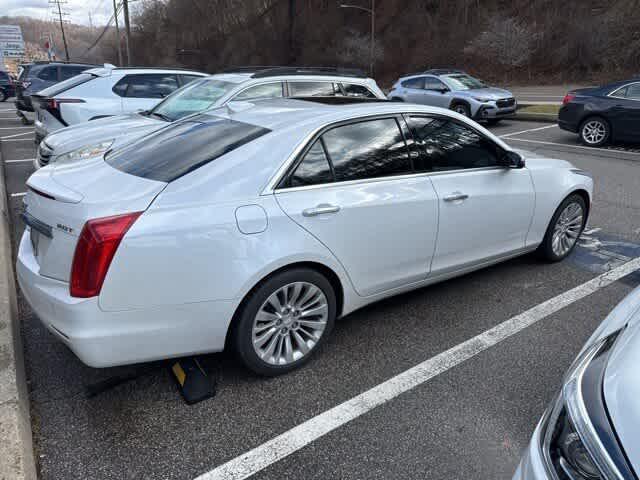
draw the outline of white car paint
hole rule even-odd
[[[638,403],[640,388],[637,371],[640,360],[640,288],[636,288],[608,315],[584,346],[579,356],[602,340],[618,330],[622,329],[608,357],[601,387],[611,428],[615,434],[619,448],[625,453],[628,464],[635,472],[640,471],[640,439],[638,434],[640,423],[640,407]],[[544,459],[542,440],[546,431],[543,418],[536,428],[514,476],[513,480],[555,480],[555,473],[551,472]],[[610,443],[603,441],[599,444],[604,452],[612,447]],[[587,410],[587,415],[593,414]]]
[[[267,128],[272,131],[168,183],[126,174],[99,158],[73,164],[51,165],[34,173],[28,180],[27,213],[53,227],[53,239],[42,240],[36,259],[27,228],[21,242],[17,262],[18,279],[26,298],[45,325],[56,334],[86,363],[92,366],[109,366],[223,349],[230,321],[246,294],[270,273],[298,262],[314,262],[332,271],[340,282],[343,300],[340,310],[343,316],[372,302],[488,265],[535,249],[542,240],[553,213],[568,194],[579,189],[592,196],[592,178],[575,172],[569,162],[528,157],[525,169],[492,168],[421,173],[293,188],[276,188],[282,174],[320,130],[336,123],[406,113],[442,115],[467,125],[507,152],[511,148],[484,128],[454,112],[431,107],[387,102],[332,106],[294,100],[272,100],[236,109],[220,108],[200,115],[211,120],[223,118]],[[78,236],[86,220],[134,211],[144,211],[124,237],[110,265],[99,296],[86,299],[69,296],[69,272]],[[339,204],[340,210],[333,215],[303,216],[302,211],[326,204]],[[469,199],[451,206],[441,195],[457,189],[469,194]],[[128,147],[132,156],[150,141],[147,137]]]

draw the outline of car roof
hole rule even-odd
[[[319,74],[307,73],[303,74],[299,73],[295,74],[283,74],[264,76],[256,76],[251,73],[220,73],[214,74],[208,77],[239,84],[247,82],[258,83],[266,83],[280,81],[296,81],[300,82],[305,81],[321,81],[356,84],[366,84],[372,80],[367,77],[355,77],[339,75],[333,75],[329,73]]]
[[[408,112],[413,113],[445,114],[452,117],[463,117],[448,110],[430,106],[387,101],[353,101],[353,103],[344,103],[334,104],[333,102],[317,101],[310,99],[269,99],[252,102],[231,102],[224,106],[206,111],[202,115],[220,116],[274,130],[283,130],[291,128],[299,130],[314,130],[327,124],[372,115],[396,114]]]
[[[171,73],[194,74],[200,76],[206,76],[206,73],[191,70],[176,68],[161,68],[139,67],[116,67],[109,65],[104,65],[106,66],[88,69],[86,72],[94,75],[103,77],[110,76],[114,73],[141,74],[142,73]]]

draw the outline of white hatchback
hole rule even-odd
[[[139,111],[148,110],[174,91],[195,79],[203,77],[208,74],[195,71],[175,69],[149,68],[121,68],[105,65],[105,67],[89,69],[80,74],[33,94],[31,98],[35,113],[36,145],[49,134],[65,127],[85,122],[90,120]]]
[[[558,261],[569,255],[586,223],[592,196],[593,178],[565,161],[521,155],[476,123],[449,110],[383,101],[343,104],[350,99],[336,98],[315,101],[273,100],[228,106],[183,119],[147,137],[96,159],[74,164],[53,164],[29,177],[24,220],[28,226],[21,241],[16,267],[22,292],[44,324],[89,365],[100,367],[235,348],[245,365],[260,374],[275,375],[300,366],[326,340],[335,319],[382,298],[459,275],[537,249],[549,260]]]

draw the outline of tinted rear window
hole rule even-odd
[[[271,131],[262,127],[209,115],[199,115],[188,120],[172,124],[153,135],[107,155],[104,160],[113,167],[126,173],[153,180],[164,182],[170,182],[262,136]]]

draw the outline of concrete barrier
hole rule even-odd
[[[0,480],[35,480],[37,476],[33,451],[31,425],[29,409],[29,402],[17,305],[17,301],[11,238],[11,216],[4,174],[4,161],[0,144],[0,204],[2,212],[0,223]]]

